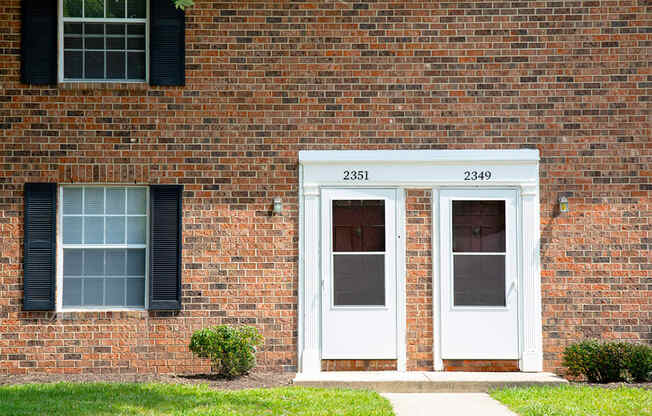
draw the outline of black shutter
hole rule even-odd
[[[57,83],[57,0],[22,0],[21,60],[21,81],[26,84],[41,85],[51,85]]]
[[[181,239],[182,225],[182,195],[183,187],[176,185],[152,185],[150,189],[150,214],[151,218],[149,267],[150,279],[150,289],[149,310],[179,310],[181,306],[181,257],[182,243]]]
[[[24,191],[24,201],[25,205],[24,220],[24,296],[23,309],[29,311],[54,309],[56,255],[56,184],[50,183],[26,183]]]
[[[175,8],[171,0],[150,0],[150,85],[180,86],[185,85],[185,14],[182,10]]]

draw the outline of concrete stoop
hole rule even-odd
[[[552,373],[532,373],[510,372],[499,373],[481,372],[407,372],[385,371],[370,371],[368,372],[336,372],[298,373],[293,381],[293,385],[308,387],[335,388],[368,389],[383,393],[453,393],[486,392],[492,389],[506,387],[538,386],[547,385],[551,386],[569,383],[564,379]]]

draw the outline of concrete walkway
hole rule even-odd
[[[382,393],[383,396],[389,399],[397,416],[517,416],[512,412],[506,407],[494,400],[486,393]]]

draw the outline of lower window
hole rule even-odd
[[[143,308],[145,304],[146,272],[147,267],[148,189],[143,187],[127,187],[67,186],[62,188],[61,196],[62,200],[61,225],[63,267],[62,304],[63,308]]]

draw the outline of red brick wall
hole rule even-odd
[[[407,370],[432,371],[433,367],[433,321],[432,298],[433,293],[432,282],[432,190],[408,190],[406,194],[406,309],[407,324],[406,328],[407,340]]]
[[[266,369],[292,370],[296,367],[297,213],[297,151],[301,149],[388,149],[537,148],[541,151],[542,263],[545,369],[558,370],[560,349],[573,340],[588,336],[652,342],[652,297],[651,234],[652,150],[649,111],[652,77],[649,52],[652,40],[649,2],[640,1],[528,2],[396,2],[200,1],[187,12],[186,87],[154,88],[139,84],[89,84],[41,87],[20,85],[20,0],[3,0],[0,5],[0,337],[0,374],[34,371],[71,372],[170,372],[207,371],[208,365],[187,353],[188,338],[193,329],[216,323],[249,323],[260,327],[267,339],[258,358]],[[184,184],[183,310],[176,316],[152,313],[22,313],[22,184],[27,181]],[[411,256],[408,280],[414,287],[410,312],[428,314],[426,267],[422,256]],[[430,357],[425,340],[409,344],[409,368],[427,368]],[[571,213],[553,217],[555,202],[561,192],[569,196]],[[282,196],[285,210],[283,217],[269,217],[273,196]],[[409,325],[410,334],[427,336],[431,328]]]

